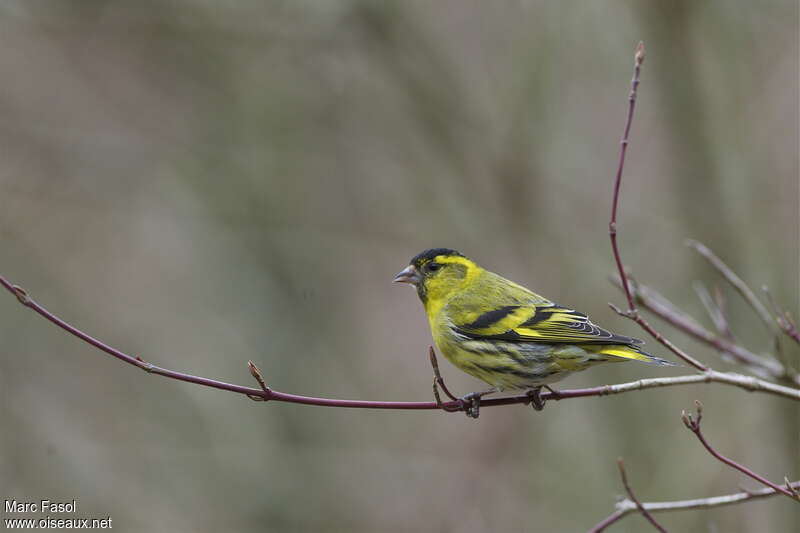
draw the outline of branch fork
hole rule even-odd
[[[635,506],[645,519],[653,525],[653,527],[662,533],[667,533],[666,529],[657,522],[646,508],[642,504],[635,495],[628,481],[622,457],[618,457],[617,463],[623,485],[630,499],[635,505]]]
[[[800,498],[796,490],[788,480],[788,477],[783,477],[786,482],[786,487],[782,487],[770,481],[733,460],[723,455],[713,448],[702,433],[701,425],[703,410],[703,405],[700,401],[695,400],[696,417],[690,412],[683,411],[681,417],[684,424],[698,439],[701,443],[711,455],[720,461],[761,483],[786,496],[795,501],[800,502]]]
[[[11,285],[10,288],[11,292],[15,295],[19,303],[30,308],[31,300],[26,291],[21,287],[17,285]]]
[[[445,384],[441,375],[436,354],[434,349],[431,345],[429,348],[429,358],[434,374],[434,378],[432,386],[433,393],[437,407],[447,412],[453,412],[464,411],[466,408],[466,404],[462,399],[458,398],[451,393]],[[439,387],[450,400],[447,404],[443,403],[440,396]]]
[[[269,401],[272,397],[272,390],[267,386],[259,369],[252,360],[249,360],[247,364],[250,373],[257,382],[262,390],[263,395],[247,394],[247,397],[254,401]]]

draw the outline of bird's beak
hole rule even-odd
[[[407,283],[415,285],[419,283],[421,280],[419,273],[414,265],[410,265],[397,274],[393,281],[394,282]]]

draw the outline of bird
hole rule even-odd
[[[448,361],[461,370],[489,384],[492,388],[463,396],[467,415],[477,419],[481,397],[493,393],[511,390],[528,390],[533,408],[540,410],[545,406],[539,391],[571,374],[602,363],[623,362],[633,360],[656,365],[676,365],[671,362],[649,354],[641,348],[643,340],[612,333],[594,324],[585,314],[558,304],[482,267],[461,253],[450,248],[431,248],[412,257],[409,265],[395,276],[393,281],[414,286],[426,312],[435,345]]]

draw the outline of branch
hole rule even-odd
[[[771,488],[763,488],[757,490],[697,499],[657,502],[645,502],[640,505],[650,513],[672,512],[699,509],[707,509],[768,498],[781,493]],[[598,533],[604,530],[610,525],[639,510],[636,503],[630,499],[625,499],[617,502],[615,512],[610,515],[591,529],[588,533]],[[800,480],[785,485],[792,491],[800,490]]]
[[[610,308],[615,311],[619,315],[630,319],[636,323],[656,340],[681,359],[698,370],[705,372],[712,370],[684,351],[679,348],[657,331],[638,313],[638,309],[632,311],[623,311],[614,305],[609,303]]]
[[[693,283],[693,287],[698,297],[704,306],[719,335],[724,338],[733,343],[735,342],[735,337],[731,329],[724,311],[724,299],[721,291],[716,286],[713,298],[710,292],[702,282],[698,280]]]
[[[643,506],[637,498],[629,484],[624,466],[623,460],[620,456],[618,459],[618,466],[623,484],[630,499],[634,504],[636,509],[641,513],[644,518],[650,522],[653,526],[655,528],[662,533],[667,533],[666,529],[661,526]]]
[[[697,241],[689,239],[686,243],[703,257],[735,288],[761,319],[773,339],[774,348],[779,360],[786,370],[785,375],[779,377],[784,378],[788,376],[790,379],[796,375],[789,360],[785,358],[780,346],[780,331],[784,333],[800,344],[800,335],[788,315],[780,312],[772,300],[768,290],[764,290],[773,306],[778,311],[775,318],[745,282],[729,267],[705,245]]]
[[[248,387],[171,370],[160,367],[112,347],[82,331],[49,311],[31,298],[25,290],[0,276],[0,285],[16,296],[19,302],[47,320],[90,345],[122,361],[152,374],[156,374],[167,378],[244,395],[252,399],[341,408],[350,408],[463,411],[468,407],[460,400],[425,402],[378,401],[346,400],[303,396],[277,391],[266,386],[261,373],[252,362],[248,365],[250,372],[259,383],[259,388]],[[800,391],[741,374],[708,371],[700,374],[663,378],[644,379],[632,382],[580,389],[542,392],[540,397],[544,400],[556,400],[613,395],[639,390],[704,383],[719,383],[740,388],[745,390],[772,394],[800,402]],[[532,400],[529,394],[481,400],[484,407],[517,404],[528,404]]]
[[[693,432],[709,453],[717,459],[757,481],[788,497],[793,500],[800,502],[800,496],[789,483],[786,488],[775,484],[749,469],[716,451],[707,441],[704,436],[701,429],[702,411],[703,407],[701,402],[695,400],[697,415],[695,420],[690,412],[683,411],[682,416],[683,423],[689,430]]]
[[[740,363],[748,367],[757,375],[764,378],[783,378],[795,384],[800,385],[800,376],[788,376],[785,367],[777,361],[754,354],[745,348],[707,330],[691,317],[680,311],[673,304],[657,291],[637,282],[634,286],[635,299],[638,304],[678,329],[730,356]],[[619,280],[611,279],[615,284],[621,287]]]
[[[628,303],[628,312],[635,313],[636,309],[633,298],[628,286],[628,282],[617,244],[617,216],[619,195],[630,131],[634,113],[641,67],[645,57],[644,43],[640,41],[636,48],[634,60],[634,71],[631,83],[631,88],[628,99],[628,108],[626,120],[620,145],[618,164],[614,186],[611,216],[609,224],[609,235],[615,261],[618,268]]]
[[[785,487],[780,486],[773,483],[743,466],[717,452],[705,439],[700,428],[700,424],[702,417],[702,404],[696,400],[697,412],[696,420],[684,411],[682,415],[682,419],[687,428],[692,431],[711,454],[719,460],[767,486],[763,489],[707,498],[666,502],[641,503],[635,496],[628,483],[622,459],[617,460],[624,485],[629,498],[618,502],[614,512],[590,529],[588,533],[599,533],[629,514],[638,511],[660,531],[665,531],[652,517],[652,513],[709,508],[740,503],[751,500],[769,497],[778,494],[782,494],[796,501],[800,501],[800,481],[791,482],[785,477]]]
[[[763,286],[762,289],[765,293],[773,308],[776,316],[775,319],[778,325],[783,332],[797,343],[800,344],[800,333],[797,328],[797,326],[790,313],[781,309],[774,300],[767,286]]]
[[[639,80],[639,74],[644,55],[643,46],[641,42],[637,48],[627,117],[621,144],[620,154],[614,187],[613,198],[609,229],[612,251],[617,267],[620,285],[627,299],[628,309],[624,312],[612,304],[608,304],[617,313],[632,320],[674,354],[707,376],[720,374],[701,363],[679,348],[654,329],[639,313],[636,303],[643,301],[641,289],[636,290],[636,301],[631,288],[634,284],[624,269],[617,243],[617,217],[621,180]],[[750,353],[733,342],[721,306],[721,300],[714,306],[708,293],[700,291],[700,295],[722,336],[713,335],[694,321],[674,311],[674,306],[668,305],[657,306],[663,317],[681,329],[691,333],[763,374],[789,380],[794,384],[800,382],[788,366]],[[688,242],[717,268],[722,274],[743,296],[767,325],[771,332],[775,331],[772,317],[746,284],[706,247],[695,241]],[[800,500],[800,494],[787,482],[787,488],[779,487],[743,466],[719,454],[704,439],[699,425],[701,404],[697,401],[698,417],[696,422],[684,412],[683,419],[686,426],[695,433],[706,448],[714,457],[779,492],[795,500]],[[663,532],[663,529],[636,498],[627,482],[623,464],[620,459],[619,465],[623,483],[634,506],[653,526]],[[596,526],[590,531],[601,531],[623,517],[626,512],[619,508]],[[778,317],[777,322],[789,336],[793,337]],[[798,390],[785,387],[780,387],[793,396]]]
[[[770,332],[773,333],[775,329],[773,318],[767,309],[745,282],[729,267],[704,244],[691,239],[687,239],[685,244],[693,249],[704,258],[735,288],[754,310],[764,323]]]
[[[458,410],[456,409],[449,409],[443,406],[439,391],[440,386],[444,393],[449,397],[451,401],[456,402],[460,401],[449,390],[445,384],[440,372],[436,355],[434,348],[430,345],[429,350],[429,356],[434,374],[434,378],[432,388],[436,403],[444,410],[450,412]]]
[[[691,375],[660,378],[650,378],[624,383],[591,388],[554,391],[541,393],[542,400],[557,400],[580,397],[614,395],[639,390],[704,383],[719,383],[743,389],[752,392],[759,392],[772,394],[800,402],[800,390],[780,385],[761,379],[736,373],[725,373],[711,370]],[[482,405],[490,405],[491,400],[483,400]]]
[[[617,242],[617,217],[621,184],[630,132],[633,118],[641,68],[645,56],[644,43],[640,41],[636,48],[634,60],[634,69],[628,101],[628,109],[622,137],[616,174],[614,185],[611,214],[609,225],[609,235],[613,254],[617,267],[620,281],[628,303],[628,309],[624,312],[615,307],[611,306],[617,313],[634,321],[676,355],[691,366],[701,371],[707,371],[707,367],[667,341],[657,332],[639,315],[630,286],[629,280],[622,262]]]

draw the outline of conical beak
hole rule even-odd
[[[414,265],[410,265],[397,274],[393,281],[394,282],[407,283],[417,285],[421,280],[419,273]]]

